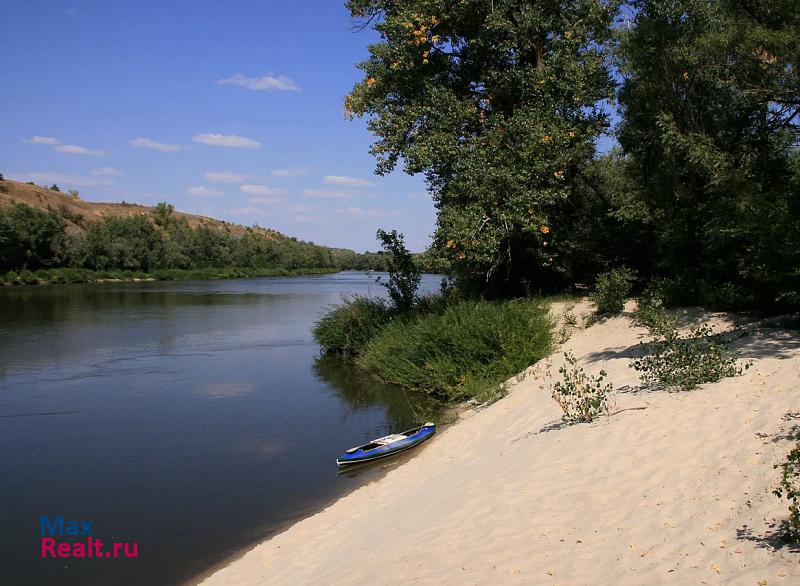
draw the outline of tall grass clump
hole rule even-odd
[[[337,354],[347,357],[352,357],[358,354],[362,349],[392,318],[393,312],[387,303],[381,299],[355,295],[344,299],[342,304],[332,309],[318,320],[315,324],[312,331],[314,338],[321,347],[324,353]]]
[[[482,401],[496,395],[500,384],[550,352],[553,327],[546,304],[538,300],[519,300],[496,303],[485,301],[456,301],[436,312],[410,315],[392,321],[367,343],[357,358],[357,365],[388,383],[397,384],[409,389],[419,390],[449,401],[458,401],[474,398]]]
[[[591,294],[591,299],[595,306],[596,312],[599,316],[605,316],[617,314],[623,310],[625,301],[631,289],[634,279],[634,273],[625,267],[621,267],[609,271],[598,276],[595,285],[595,291]]]

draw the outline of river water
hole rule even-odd
[[[417,419],[435,417],[441,406],[422,396],[404,393],[359,375],[338,359],[321,359],[309,329],[324,310],[347,294],[383,294],[383,289],[367,273],[349,272],[319,276],[218,281],[130,283],[27,287],[0,290],[0,584],[129,585],[178,584],[212,568],[243,548],[276,532],[380,474],[382,465],[351,475],[338,475],[335,459],[344,449],[381,435],[411,427]],[[136,544],[138,557],[85,558],[42,557],[42,520],[45,516],[47,537],[61,516],[66,531],[71,522],[92,534],[53,536],[59,543],[101,539],[106,550],[114,543]],[[436,289],[438,277],[424,277],[423,290]]]

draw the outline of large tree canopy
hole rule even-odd
[[[759,303],[800,302],[800,197],[797,172],[800,113],[800,14],[796,0],[636,0],[634,26],[622,37],[620,67],[626,79],[620,91],[623,120],[619,135],[622,147],[633,159],[629,167],[639,188],[638,201],[654,223],[653,270],[708,289],[735,288]]]
[[[344,101],[347,114],[367,117],[370,130],[379,138],[371,150],[378,160],[378,173],[390,172],[402,159],[406,172],[424,174],[438,210],[434,249],[462,278],[510,284],[528,281],[539,288],[565,270],[559,255],[558,210],[566,204],[584,166],[593,158],[595,138],[607,127],[607,117],[600,105],[614,94],[604,50],[617,4],[600,0],[541,1],[515,0],[349,0],[351,15],[375,27],[382,39],[369,47],[370,57],[359,65],[365,75]]]

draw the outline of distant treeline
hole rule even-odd
[[[17,204],[0,211],[0,272],[65,268],[99,271],[122,271],[148,273],[170,270],[196,271],[209,268],[246,267],[253,269],[278,269],[295,272],[305,269],[356,270],[386,270],[387,256],[383,253],[359,254],[353,251],[326,247],[277,234],[270,234],[252,228],[239,235],[203,226],[192,228],[184,218],[176,216],[171,205],[163,203],[157,206],[152,220],[144,216],[108,217],[101,221],[89,222],[65,209],[40,210],[23,204]]]

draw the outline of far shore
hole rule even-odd
[[[0,275],[0,286],[10,287],[28,285],[103,283],[197,280],[212,280],[329,274],[342,271],[334,268],[292,268],[216,267],[199,269],[166,269],[147,272],[114,270],[106,271],[96,271],[88,269],[65,268],[13,271]]]
[[[779,528],[787,516],[787,505],[772,494],[779,477],[774,465],[784,460],[798,427],[791,417],[800,401],[800,341],[795,332],[752,320],[744,325],[750,333],[734,343],[754,364],[745,374],[682,393],[642,388],[630,363],[647,331],[635,325],[629,313],[578,329],[553,354],[512,379],[510,395],[487,407],[465,411],[460,419],[383,476],[193,581],[202,585],[419,583],[424,584],[642,584],[646,583],[793,584],[800,582],[800,566],[795,548],[781,545]],[[590,374],[605,369],[617,390],[611,416],[589,424],[564,426],[549,390],[568,349]],[[741,317],[695,311],[684,314],[683,325],[708,321],[720,327],[743,326]],[[585,301],[576,310],[585,320],[589,311]]]

